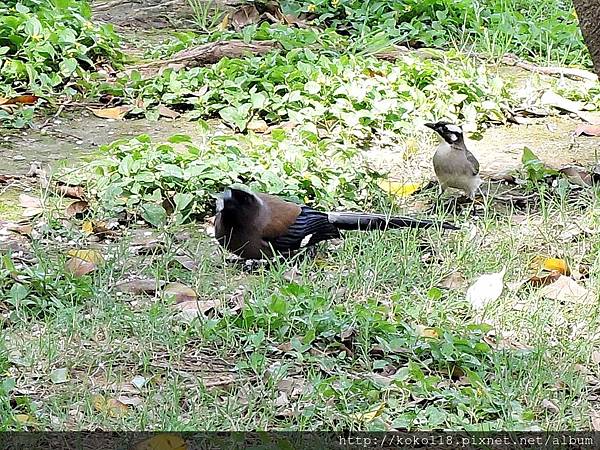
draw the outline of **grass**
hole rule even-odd
[[[219,248],[201,232],[180,243],[169,233],[161,252],[132,256],[126,237],[102,251],[111,256],[100,270],[82,278],[69,277],[62,269],[63,257],[43,258],[43,247],[38,248],[40,261],[35,271],[46,275],[38,293],[40,298],[56,297],[61,306],[52,309],[51,302],[11,308],[4,321],[5,347],[0,364],[8,379],[15,380],[3,418],[4,429],[163,429],[176,430],[271,429],[306,430],[336,428],[380,430],[390,426],[403,429],[580,429],[588,427],[589,393],[598,377],[598,365],[590,361],[590,353],[598,347],[598,305],[574,305],[538,298],[526,288],[516,292],[508,290],[478,318],[470,309],[461,290],[444,290],[436,287],[450,272],[459,271],[470,282],[482,273],[498,271],[503,263],[508,266],[507,282],[526,278],[531,258],[540,255],[563,257],[572,267],[591,262],[589,288],[598,288],[597,237],[580,235],[568,246],[558,239],[563,227],[573,223],[597,224],[598,197],[589,191],[578,206],[552,199],[519,223],[513,222],[519,212],[506,216],[489,204],[480,219],[456,218],[477,228],[474,238],[467,232],[448,233],[407,231],[365,234],[349,233],[341,245],[321,249],[317,258],[276,264],[249,274],[224,260]],[[171,298],[119,295],[112,289],[116,281],[131,275],[184,283],[197,290],[199,301],[221,300],[217,310],[187,324],[176,316]],[[174,256],[184,248],[200,262],[197,270],[191,272],[173,263]],[[140,404],[121,409],[99,405],[97,397],[135,399]],[[49,383],[50,372],[65,367],[70,375],[65,383]],[[231,311],[231,299],[243,292],[243,310]],[[129,383],[139,374],[148,381],[139,391]],[[479,321],[494,328],[492,334]],[[493,346],[494,333],[501,345]]]

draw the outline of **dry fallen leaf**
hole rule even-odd
[[[591,173],[580,167],[572,166],[560,168],[559,172],[563,174],[568,180],[572,184],[583,187],[587,187],[592,186],[594,181]]]
[[[87,234],[92,234],[94,230],[94,227],[93,222],[89,221],[84,221],[82,224],[81,231]]]
[[[543,399],[541,405],[544,409],[553,413],[558,413],[561,411],[560,410],[556,404],[550,400],[546,399]]]
[[[407,197],[411,195],[423,186],[421,183],[404,183],[388,180],[382,180],[378,182],[378,186],[384,191],[390,194],[400,197]]]
[[[600,125],[586,124],[581,124],[575,129],[574,134],[576,136],[580,136],[582,135],[596,137],[596,136],[600,136]]]
[[[0,97],[0,105],[23,104],[30,105],[35,104],[40,97],[33,95],[20,95],[10,98],[4,98]]]
[[[92,403],[95,409],[100,412],[105,413],[113,417],[118,417],[122,416],[128,412],[128,407],[124,404],[116,399],[110,398],[105,398],[104,396],[99,394],[95,394],[92,398]]]
[[[76,186],[63,184],[59,184],[54,186],[53,190],[59,195],[75,199],[82,200],[85,196],[85,189],[81,186]]]
[[[65,213],[68,218],[74,217],[79,214],[83,214],[85,212],[89,209],[89,205],[87,201],[80,200],[72,203],[66,208]]]
[[[72,249],[67,252],[68,256],[86,261],[99,265],[104,262],[104,258],[101,253],[97,250],[93,249]]]
[[[126,293],[135,295],[144,294],[154,294],[158,289],[164,285],[164,281],[153,279],[135,279],[118,282],[113,288],[118,292]]]
[[[583,102],[578,102],[567,99],[557,94],[551,90],[547,90],[542,96],[540,100],[542,104],[550,106],[569,112],[575,113],[579,113],[583,108],[585,106]]]
[[[158,107],[158,111],[159,115],[160,116],[171,119],[175,119],[179,117],[180,115],[181,114],[163,105],[159,105]]]
[[[173,259],[178,262],[182,266],[188,270],[193,271],[197,269],[198,267],[198,263],[193,259],[189,257],[184,255],[179,255],[181,256],[175,256]]]
[[[600,351],[596,350],[594,350],[593,352],[592,350],[591,357],[592,361],[596,364],[600,364]]]
[[[124,118],[133,108],[133,106],[123,105],[125,106],[120,106],[100,109],[90,108],[91,111],[96,117],[108,119],[113,119],[120,120]]]
[[[592,425],[592,429],[595,431],[600,431],[600,413],[599,411],[591,410],[590,412],[590,416]]]
[[[19,203],[21,207],[25,208],[25,211],[23,212],[23,216],[28,217],[32,217],[41,214],[43,211],[43,204],[39,198],[30,196],[25,194],[19,194]]]
[[[229,20],[237,33],[246,26],[253,24],[258,23],[260,19],[260,15],[257,9],[254,5],[243,5],[234,11],[231,15]]]
[[[88,261],[75,257],[73,257],[66,261],[65,266],[65,270],[72,275],[76,277],[80,277],[92,272],[98,267],[95,263]]]
[[[130,396],[120,395],[116,400],[124,405],[131,406],[138,406],[142,404],[143,403],[143,399],[141,397],[137,396]]]
[[[26,224],[18,224],[10,223],[6,225],[6,229],[20,234],[23,235],[30,235],[33,230],[33,226]]]
[[[500,272],[481,275],[467,291],[466,296],[467,301],[471,304],[474,309],[478,310],[482,309],[491,302],[499,298],[502,293],[504,285],[503,279],[506,272],[506,267],[504,267]]]
[[[260,119],[255,119],[250,121],[247,125],[247,130],[252,131],[258,133],[263,133],[267,132],[269,128],[268,124],[264,120]]]
[[[594,302],[596,296],[590,291],[576,282],[576,281],[569,277],[561,275],[555,282],[546,286],[539,291],[539,296],[555,300],[572,303],[579,303],[588,304]]]
[[[166,285],[163,292],[167,295],[175,297],[174,298],[177,304],[178,303],[189,301],[195,301],[197,297],[196,292],[191,288],[181,283],[177,282],[173,282]]]
[[[176,304],[175,307],[179,312],[179,317],[183,320],[187,322],[191,321],[197,317],[205,314],[209,311],[221,305],[219,300],[187,300]]]
[[[452,290],[461,289],[466,286],[466,281],[462,273],[458,272],[454,272],[442,279],[438,285],[439,287]]]

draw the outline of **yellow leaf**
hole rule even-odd
[[[383,402],[375,408],[369,411],[363,413],[353,414],[352,416],[355,420],[365,422],[370,422],[372,421],[383,413],[385,408],[385,402]]]
[[[103,108],[99,109],[91,108],[90,109],[94,115],[100,118],[122,120],[133,108],[133,106],[116,106],[118,107]]]
[[[143,441],[137,444],[134,448],[134,450],[187,450],[187,446],[185,441],[179,435],[165,434],[160,434],[149,439]]]
[[[543,261],[542,268],[549,271],[557,271],[564,275],[569,275],[569,270],[567,264],[563,259],[553,258],[548,258]]]
[[[108,399],[98,393],[92,397],[92,402],[95,409],[100,412],[105,413],[113,417],[121,416],[128,413],[128,406],[115,399],[109,398]]]
[[[417,325],[416,327],[416,331],[417,335],[421,337],[434,338],[438,338],[439,336],[437,332],[434,328],[421,325]]]
[[[104,261],[102,254],[98,250],[90,249],[72,249],[68,251],[68,256],[92,263],[98,265],[102,264]]]
[[[407,197],[411,195],[419,189],[423,185],[420,183],[403,183],[387,180],[382,180],[378,182],[378,186],[383,190],[388,193],[400,197]]]
[[[93,224],[91,221],[84,221],[82,225],[82,232],[89,234],[92,234],[94,229]]]
[[[219,25],[218,27],[220,31],[226,31],[229,25],[229,14],[225,14],[225,15],[222,21]]]
[[[35,419],[31,416],[27,414],[16,414],[14,417],[17,422],[22,425],[31,425],[35,423]]]

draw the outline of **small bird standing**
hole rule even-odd
[[[440,121],[435,123],[426,123],[425,126],[434,130],[440,136],[440,143],[433,157],[433,162],[434,170],[440,184],[441,194],[449,187],[461,190],[470,198],[474,199],[475,194],[482,183],[479,173],[479,162],[471,152],[467,149],[465,144],[462,129],[458,126],[444,121]]]
[[[229,251],[245,259],[255,259],[270,258],[277,254],[289,257],[298,250],[325,240],[340,238],[340,230],[360,230],[364,231],[406,227],[419,228],[426,228],[434,226],[454,230],[459,229],[449,223],[403,217],[387,217],[381,214],[320,212],[304,205],[299,205],[268,194],[257,194],[241,189],[229,188],[217,198],[217,213],[215,219],[215,236],[220,244]]]

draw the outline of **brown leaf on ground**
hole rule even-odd
[[[30,196],[25,194],[20,194],[19,197],[19,203],[21,207],[26,208],[43,208],[43,206],[41,200],[37,197]]]
[[[554,270],[549,272],[545,272],[540,275],[535,275],[526,280],[522,284],[526,283],[531,285],[535,287],[543,287],[555,282],[557,280],[562,276],[561,272],[557,271],[558,270]]]
[[[594,302],[595,298],[594,294],[571,278],[561,275],[555,282],[546,286],[539,291],[540,296],[555,300],[571,303],[575,303],[590,304]]]
[[[141,397],[137,396],[130,396],[120,395],[116,400],[124,405],[131,406],[138,406],[142,404],[143,403],[143,399]]]
[[[186,269],[192,271],[196,270],[198,267],[198,263],[193,259],[189,257],[184,255],[179,255],[181,256],[175,256],[173,259]]]
[[[438,287],[453,290],[462,289],[466,287],[467,283],[462,273],[458,272],[454,272],[449,275],[445,277],[438,283]]]
[[[120,417],[128,413],[128,406],[116,399],[111,398],[107,398],[100,394],[95,394],[92,398],[92,402],[94,409],[101,413],[105,413],[112,417]]]
[[[164,282],[159,280],[153,279],[132,279],[134,280],[119,281],[113,288],[118,292],[126,293],[135,295],[144,294],[153,294],[165,284]]]
[[[181,283],[177,282],[173,282],[166,285],[163,291],[166,295],[174,297],[176,303],[180,303],[190,301],[195,301],[197,299],[197,295],[195,291],[191,288]]]
[[[600,412],[595,410],[591,410],[590,413],[590,417],[593,431],[600,431]]]
[[[229,21],[237,33],[243,28],[249,25],[258,23],[260,19],[260,15],[257,9],[254,5],[243,5],[234,11],[229,17]]]
[[[40,98],[40,97],[33,95],[20,95],[15,97],[7,98],[0,97],[0,105],[22,104],[23,105],[32,105],[36,103]]]
[[[85,199],[85,192],[83,186],[77,186],[62,184],[57,184],[53,189],[57,194],[79,200]]]
[[[133,106],[126,105],[122,106],[112,107],[99,109],[93,108],[89,108],[96,117],[108,119],[122,120],[133,108]]]
[[[592,361],[596,364],[600,364],[600,351],[596,350],[594,350],[593,352],[592,350],[591,357]]]
[[[158,105],[158,110],[159,116],[171,119],[175,119],[179,117],[180,117],[180,113],[177,112],[163,105]]]
[[[550,412],[554,413],[558,413],[561,411],[560,410],[556,404],[552,401],[547,399],[543,399],[541,404],[542,408]]]
[[[220,306],[220,301],[216,300],[188,300],[179,302],[174,306],[179,312],[179,316],[182,320],[186,322],[190,322],[197,317],[205,314],[216,307]]]
[[[75,257],[73,257],[66,261],[65,266],[65,270],[72,275],[76,277],[80,277],[92,272],[98,267],[95,263],[88,261]]]
[[[600,125],[586,124],[580,124],[574,131],[574,135],[578,137],[582,135],[587,136],[595,137],[600,136]]]
[[[5,227],[7,230],[12,231],[18,233],[22,235],[30,235],[33,229],[32,225],[27,224],[23,224],[7,223]]]
[[[76,216],[85,212],[89,209],[89,205],[87,201],[80,200],[72,203],[66,208],[65,213],[68,218],[71,218]]]
[[[590,172],[580,167],[572,166],[560,168],[559,172],[563,174],[568,180],[572,184],[583,187],[587,187],[592,186],[594,181],[593,176]]]

